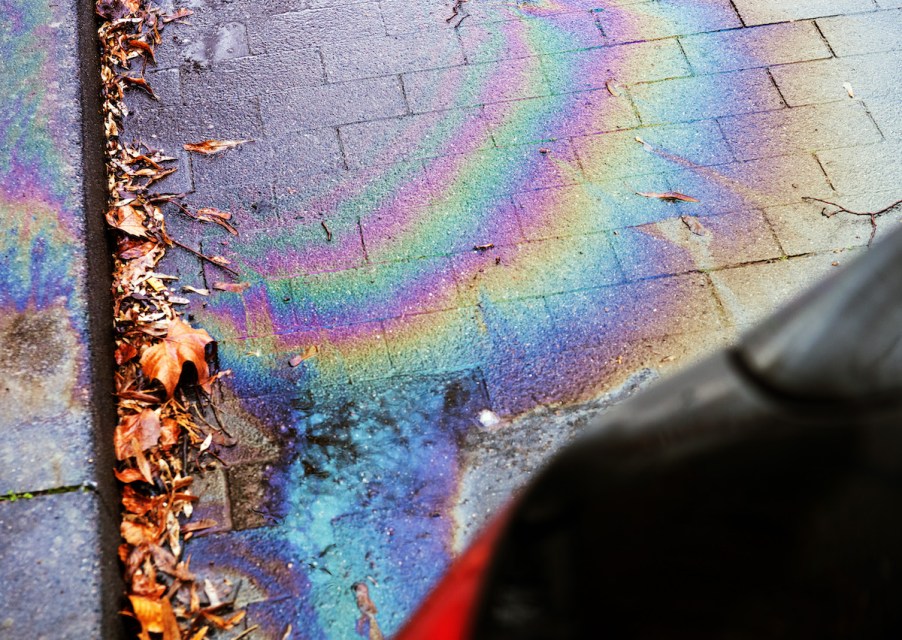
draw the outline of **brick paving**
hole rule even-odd
[[[216,531],[192,540],[193,568],[212,567],[244,582],[243,595],[259,637],[279,637],[289,622],[306,637],[353,638],[357,612],[348,586],[369,579],[383,630],[395,633],[479,524],[598,408],[721,345],[794,294],[865,249],[871,229],[866,219],[827,217],[806,196],[839,201],[854,208],[878,208],[900,198],[902,10],[888,0],[725,1],[469,0],[456,27],[450,2],[303,0],[190,2],[197,15],[167,33],[150,80],[160,101],[133,93],[127,134],[170,150],[205,137],[249,138],[255,141],[218,158],[181,157],[181,169],[163,188],[187,193],[190,206],[215,206],[235,214],[238,238],[170,216],[173,236],[233,261],[250,287],[242,294],[219,292],[191,303],[190,316],[218,338],[220,364],[233,370],[223,407],[244,444],[221,453],[229,465],[207,476],[210,497],[200,511],[220,521]],[[166,267],[185,284],[203,288],[229,276],[186,255],[172,254]],[[679,190],[701,202],[671,204],[636,194]],[[477,416],[487,408],[502,416],[501,426],[482,427]],[[289,357],[315,345],[317,355],[292,369]],[[897,212],[880,218],[878,238],[902,219]]]

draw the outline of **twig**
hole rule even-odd
[[[198,257],[211,263],[222,269],[227,271],[237,277],[240,277],[240,273],[237,271],[229,267],[218,262],[212,258],[184,244],[173,238],[168,238],[172,243],[192,253]]]
[[[327,242],[331,242],[332,240],[332,233],[325,221],[321,221],[321,225],[325,232],[326,232],[326,236]]]
[[[251,633],[259,628],[259,623],[250,627],[240,634],[232,640],[240,640],[246,637]]]
[[[455,30],[459,28],[464,20],[470,15],[462,5],[469,0],[455,0],[452,10],[452,15],[445,19],[446,23],[450,24],[456,20],[456,23],[452,26]]]
[[[867,245],[869,248],[875,237],[877,230],[877,223],[876,218],[881,215],[887,213],[902,204],[902,199],[896,201],[880,210],[869,212],[863,212],[852,210],[837,203],[818,198],[810,197],[803,197],[804,201],[817,202],[837,208],[835,211],[828,213],[826,209],[821,210],[822,215],[827,218],[831,218],[841,212],[859,216],[868,217],[871,225],[871,233]]]

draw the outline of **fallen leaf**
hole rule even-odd
[[[194,14],[193,10],[185,8],[181,8],[174,12],[174,13],[163,16],[163,22],[167,23],[185,18],[190,16]]]
[[[163,384],[168,398],[172,396],[179,380],[185,363],[193,364],[197,372],[199,383],[209,391],[209,371],[205,356],[205,346],[214,340],[204,329],[196,330],[179,318],[171,323],[167,336],[157,344],[147,348],[141,357],[140,362],[143,371],[148,378],[158,380]]]
[[[106,219],[109,225],[122,231],[130,235],[138,237],[146,237],[148,233],[144,225],[145,220],[144,215],[141,211],[129,205],[114,208],[107,212]]]
[[[217,521],[210,519],[203,519],[182,525],[181,530],[186,533],[208,529],[217,526]]]
[[[620,89],[618,84],[612,80],[608,80],[605,84],[607,90],[611,95],[615,97],[619,97],[622,95],[622,91]]]
[[[139,413],[123,417],[117,426],[114,433],[114,449],[118,460],[123,460],[136,455],[135,442],[141,451],[146,451],[157,444],[160,436],[160,419],[156,412],[148,408]]]
[[[204,296],[209,296],[210,292],[209,290],[204,288],[200,289],[187,285],[183,285],[182,290],[186,292],[195,293]]]
[[[142,516],[155,507],[155,500],[141,494],[129,485],[122,488],[122,494],[121,501],[126,510],[139,516]]]
[[[251,285],[245,282],[241,283],[233,283],[217,282],[213,284],[213,288],[219,290],[226,291],[234,293],[242,293]]]
[[[177,420],[170,418],[166,418],[162,420],[160,432],[160,445],[163,447],[169,447],[174,445],[177,443],[180,432],[180,427]]]
[[[188,143],[183,145],[183,148],[188,151],[204,155],[214,155],[252,141],[250,140],[220,140],[211,139],[196,143]]]
[[[143,474],[138,469],[130,468],[122,470],[114,469],[114,474],[119,481],[125,484],[128,484],[140,480],[144,478]]]
[[[121,80],[130,85],[136,86],[142,89],[149,94],[152,98],[157,99],[157,97],[145,78],[133,77],[125,75],[127,76],[121,76]],[[155,175],[157,170],[147,170],[151,172],[144,174],[136,171],[136,175]],[[168,172],[171,173],[172,169]]]
[[[237,230],[227,221],[231,219],[231,213],[210,207],[202,208],[197,211],[197,219],[206,222],[212,222],[218,224],[234,235],[238,235]]]
[[[659,199],[671,202],[675,202],[679,201],[684,202],[691,202],[695,203],[700,201],[695,198],[678,192],[666,192],[662,193],[650,192],[637,192],[638,195],[648,198]]]
[[[693,234],[699,236],[704,236],[709,233],[698,218],[693,216],[684,215],[680,217],[682,221],[690,231]]]
[[[96,4],[96,10],[97,14],[106,19],[112,21],[120,19],[132,13],[139,11],[141,4],[140,0],[99,0]]]
[[[115,363],[120,366],[134,358],[138,352],[136,348],[131,344],[123,341],[117,348],[114,354]]]
[[[120,526],[120,533],[122,538],[129,544],[136,547],[145,544],[153,543],[157,535],[156,529],[148,524],[141,524],[127,520],[123,520]]]
[[[289,361],[290,367],[295,367],[299,366],[302,362],[309,359],[313,357],[317,354],[319,349],[315,344],[310,346],[306,347],[302,353],[293,357]]]

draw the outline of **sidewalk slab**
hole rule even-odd
[[[3,25],[0,29],[0,191],[0,385],[0,571],[0,602],[0,638],[118,638],[119,589],[115,564],[117,499],[112,475],[111,432],[115,415],[112,404],[110,270],[103,226],[105,180],[101,153],[103,141],[100,125],[98,68],[92,4],[81,0],[1,0]]]

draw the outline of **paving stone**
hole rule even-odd
[[[679,170],[686,164],[701,166],[720,164],[732,161],[733,157],[715,122],[708,120],[694,123],[644,128],[629,131],[574,138],[574,147],[587,177],[595,182],[605,182],[615,179],[647,174]],[[648,145],[637,141],[637,137]]]
[[[504,60],[570,51],[600,46],[605,43],[594,14],[587,12],[578,12],[550,16],[539,19],[521,19],[484,23],[464,21],[459,30],[466,58],[471,63]]]
[[[103,625],[101,575],[105,554],[101,553],[98,525],[99,520],[106,517],[96,494],[77,491],[63,494],[37,496],[33,498],[0,502],[0,538],[4,551],[0,559],[0,572],[4,577],[0,589],[0,599],[5,604],[0,619],[0,638],[11,640],[24,637],[45,640],[70,640],[101,637]]]
[[[790,106],[799,106],[818,103],[853,99],[848,93],[851,86],[855,99],[864,100],[889,98],[902,99],[900,84],[902,77],[902,52],[886,52],[878,54],[869,54],[770,67],[770,71],[783,97]]]
[[[387,320],[384,324],[386,341],[394,369],[404,373],[430,373],[471,369],[479,365],[486,351],[484,335],[479,326],[479,315],[474,307],[421,314],[407,318]]]
[[[808,21],[772,25],[681,37],[680,41],[693,70],[697,73],[713,73],[831,57],[831,53],[821,37],[814,23]]]
[[[484,0],[478,3],[471,3],[464,8],[469,16],[466,20],[474,23],[493,22],[533,17],[538,15],[547,17],[561,14],[592,11],[599,8],[599,0],[570,0],[553,4],[546,4],[534,6],[512,4],[506,0]]]
[[[511,198],[505,195],[468,200],[451,195],[425,203],[410,203],[405,207],[361,215],[361,229],[368,259],[373,262],[393,261],[419,257],[444,255],[471,250],[476,246],[501,245],[519,242],[522,238]],[[443,220],[439,226],[435,220]]]
[[[230,98],[219,100],[216,108],[227,110],[231,117],[226,121],[222,121],[217,110],[194,103],[188,105],[152,110],[144,109],[135,112],[127,118],[126,126],[130,136],[158,141],[170,151],[181,150],[181,145],[187,142],[198,142],[209,138],[230,139],[241,139],[260,138],[264,132],[256,98]]]
[[[744,160],[842,147],[847,147],[878,142],[883,138],[861,104],[834,103],[836,104],[817,105],[770,112],[723,118],[720,122],[726,138],[738,159]],[[767,130],[774,133],[765,145],[753,132]]]
[[[323,45],[322,54],[327,76],[331,82],[456,66],[465,62],[460,43],[451,30],[437,30],[430,32],[421,32],[396,36],[380,36],[356,39],[347,43]]]
[[[270,52],[295,49],[300,41],[305,46],[314,46],[355,40],[361,37],[385,34],[385,29],[380,12],[378,2],[363,2],[353,5],[304,10],[273,15],[264,20],[255,21],[249,25],[251,42],[260,45]]]
[[[723,327],[724,323],[713,288],[706,276],[699,274],[690,274],[550,296],[547,303],[565,348],[577,348],[582,345],[599,346],[609,339],[612,334],[625,329],[635,338],[653,338],[671,334],[715,330]],[[691,302],[692,314],[687,314],[676,305],[669,302],[676,299]]]
[[[640,197],[636,192],[662,192],[670,190],[670,184],[664,176],[652,174],[603,183],[590,183],[525,191],[514,195],[520,225],[525,239],[532,240],[562,237],[615,229],[659,221],[674,215],[674,205],[659,199]]]
[[[679,0],[664,0],[650,2],[632,3],[627,10],[616,8],[605,8],[596,12],[597,20],[604,34],[605,42],[611,44],[655,39],[736,28],[743,26],[729,0],[707,0],[703,3],[686,3]]]
[[[425,259],[390,263],[305,277],[302,281],[303,294],[313,299],[318,320],[323,326],[332,327],[457,307],[459,303],[450,262],[447,258],[427,258]],[[432,286],[425,296],[417,296],[417,287],[423,286],[416,278],[427,276]]]
[[[413,112],[422,112],[463,107],[468,107],[514,99],[548,95],[550,90],[542,75],[538,57],[517,60],[476,64],[405,74],[403,78],[406,94]]]
[[[270,501],[272,496],[269,485],[268,476],[272,471],[274,465],[269,461],[239,464],[228,469],[228,482],[230,501],[233,506],[231,517],[233,528],[237,531],[262,527],[273,524]]]
[[[683,273],[696,270],[705,270],[759,260],[780,258],[783,254],[767,221],[760,211],[738,211],[722,215],[696,217],[691,215],[691,209],[685,209],[687,218],[674,217],[654,224],[619,230],[611,237],[619,262],[628,279],[637,279]]]
[[[902,164],[899,160],[902,149],[902,142],[886,142],[880,144],[818,152],[817,156],[835,189],[842,194],[869,191],[881,191],[893,186],[902,184]]]
[[[182,92],[186,104],[190,106],[199,103],[207,103],[221,95],[242,100],[270,93],[280,93],[288,89],[321,85],[326,78],[319,51],[305,47],[298,47],[291,50],[232,59],[218,65],[215,70],[182,67],[180,71]],[[278,83],[271,82],[271,78],[280,78]]]
[[[765,0],[734,0],[737,9],[742,17],[744,23],[749,26],[780,22],[800,20],[852,13],[874,11],[874,3],[870,0],[800,0],[790,3],[776,3]]]
[[[470,153],[448,156],[427,161],[426,174],[434,193],[441,193],[449,189],[449,176],[454,189],[492,199],[500,195],[507,195],[530,189],[580,183],[585,179],[571,143],[565,139],[551,142],[485,149]]]
[[[442,0],[423,0],[416,2],[410,2],[406,0],[380,0],[383,18],[389,35],[395,35],[418,32],[425,29],[446,29],[450,31],[453,26],[447,21],[453,14],[450,4]]]
[[[196,532],[194,536],[206,536],[231,530],[230,504],[225,469],[217,468],[194,476],[191,488],[191,493],[202,498],[195,504],[192,517],[195,521],[210,520],[216,522],[214,526]]]
[[[884,136],[889,139],[899,140],[902,139],[902,102],[898,99],[873,99],[866,102],[866,107]]]
[[[480,304],[481,324],[485,330],[492,360],[516,358],[521,359],[550,354],[561,349],[553,319],[548,307],[547,299],[542,297],[493,302],[484,301]]]
[[[645,83],[630,87],[629,92],[644,124],[666,124],[779,109],[784,105],[780,95],[765,69],[755,69],[729,73],[668,80],[655,83]]]
[[[485,127],[482,111],[478,109],[461,109],[452,111],[438,112],[342,126],[340,131],[346,157],[350,168],[354,169],[376,164],[386,164],[414,159],[469,152],[490,147],[491,139],[483,134]]]
[[[711,275],[719,297],[732,323],[746,328],[787,303],[835,269],[831,264],[846,262],[855,255],[853,251],[818,254],[738,267],[715,272]]]
[[[500,147],[552,140],[563,138],[632,128],[639,124],[629,100],[624,97],[613,97],[606,89],[486,105],[483,110],[496,145]],[[553,120],[547,116],[554,113],[573,115]]]
[[[902,11],[891,10],[851,16],[842,16],[820,19],[816,22],[836,55],[841,56],[882,52],[902,49]]]
[[[454,257],[454,268],[463,304],[477,304],[524,297],[525,298],[618,283],[624,280],[607,236],[602,233],[571,238],[552,239],[465,253]],[[557,268],[548,271],[544,266],[552,256]]]
[[[675,38],[599,48],[545,56],[541,58],[543,68],[552,93],[558,93],[605,88],[609,81],[625,84],[640,82],[647,82],[691,75],[685,56]]]
[[[407,105],[400,81],[397,77],[385,77],[290,90],[261,97],[261,113],[266,131],[270,135],[380,119],[406,114]]]
[[[822,213],[824,206],[817,203],[798,203],[768,208],[765,213],[779,240],[781,246],[788,256],[793,256],[817,252],[830,251],[837,248],[848,248],[866,245],[872,228],[867,219],[850,216],[840,215],[827,218]]]
[[[669,183],[673,189],[692,196],[700,200],[699,208],[707,215],[798,202],[804,197],[816,197],[829,198],[834,194],[820,166],[813,156],[807,154],[781,156],[745,162],[733,163],[673,173],[669,177]]]

